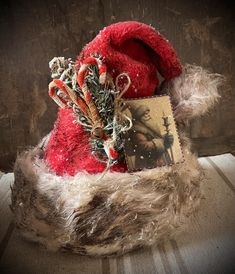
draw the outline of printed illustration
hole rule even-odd
[[[173,115],[169,96],[162,96],[160,97],[156,97],[140,99],[125,100],[124,110],[125,114],[132,120],[132,128],[125,135],[125,151],[127,164],[130,170],[140,170],[146,168],[153,168],[161,166],[171,165],[183,160],[182,154]]]

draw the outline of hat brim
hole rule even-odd
[[[99,174],[91,175],[81,171],[73,177],[63,176],[57,176],[48,169],[43,159],[41,158],[43,151],[38,148],[30,150],[19,156],[16,162],[14,171],[15,175],[15,182],[12,189],[12,203],[11,207],[14,213],[16,223],[24,235],[31,240],[38,242],[53,250],[66,250],[85,255],[107,255],[120,254],[141,246],[153,244],[178,231],[182,230],[184,218],[196,208],[200,200],[200,183],[202,179],[202,172],[195,157],[189,152],[187,142],[182,142],[186,157],[184,162],[171,167],[164,167],[133,173],[114,173],[108,172],[102,179]]]

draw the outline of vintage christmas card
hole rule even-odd
[[[183,157],[172,110],[169,96],[158,96],[156,97],[126,100],[125,103],[125,114],[132,120],[132,128],[124,135],[125,141],[125,152],[127,164],[129,170],[140,170],[146,168],[154,168],[159,166],[170,165],[177,163],[183,160]]]

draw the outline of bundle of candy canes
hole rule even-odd
[[[131,120],[126,115],[122,113],[122,97],[129,87],[131,82],[128,74],[124,73],[118,75],[114,84],[112,77],[107,71],[107,68],[101,56],[91,56],[84,60],[79,69],[77,64],[70,59],[66,59],[63,57],[56,57],[51,60],[49,64],[52,74],[52,78],[56,78],[49,84],[49,96],[62,108],[72,108],[75,115],[75,121],[83,126],[85,131],[90,131],[90,149],[95,158],[102,162],[106,162],[108,168],[119,161],[123,156],[123,142],[122,133],[128,131],[132,126]]]

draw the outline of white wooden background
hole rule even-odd
[[[116,258],[103,259],[80,256],[74,254],[56,253],[51,253],[34,243],[28,242],[21,238],[18,232],[14,227],[12,215],[9,208],[10,200],[10,186],[13,182],[13,173],[1,174],[0,185],[0,273],[48,274],[75,273],[95,274],[96,273],[109,274],[136,273],[140,274],[165,273],[235,273],[235,158],[230,154],[225,154],[219,156],[200,158],[200,163],[206,171],[207,179],[202,187],[204,195],[199,211],[190,218],[187,230],[173,239],[155,247],[142,249]]]

